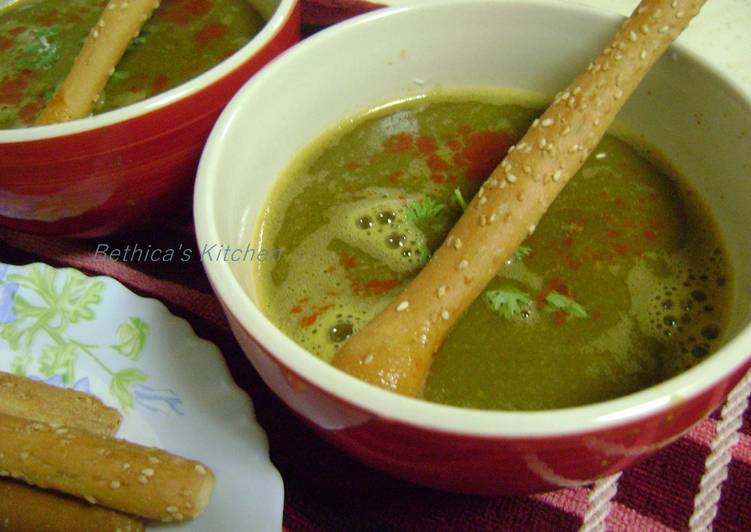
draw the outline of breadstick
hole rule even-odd
[[[148,519],[157,519],[167,522],[197,517],[207,506],[215,481],[213,473],[201,463],[176,456],[159,449],[148,448],[125,441],[93,434],[70,427],[54,428],[47,424],[0,414],[0,476],[9,476],[43,488],[48,488],[85,499],[89,502]]]
[[[0,530],[12,530],[18,532],[75,532],[122,531],[140,532],[144,530],[142,522],[124,514],[51,492],[44,491],[15,481],[0,479]],[[46,423],[59,428],[64,425],[107,436],[115,435],[122,418],[117,410],[107,407],[94,397],[84,393],[57,387],[0,371],[0,413]]]
[[[132,39],[139,34],[142,26],[159,4],[159,0],[110,0],[104,9],[98,21],[87,37],[67,77],[58,88],[36,121],[37,125],[56,123],[84,117],[90,114],[96,101]]]
[[[437,252],[400,296],[344,344],[334,357],[335,366],[367,382],[404,395],[417,396],[421,394],[433,357],[451,327],[483,290],[507,259],[528,235],[532,234],[544,213],[570,178],[574,176],[604,135],[609,125],[649,69],[698,12],[705,0],[643,0],[605,49],[569,87],[555,97],[553,102],[485,182]]]
[[[106,508],[95,506],[83,501],[41,490],[15,481],[0,480],[0,529],[15,532],[116,532],[144,532],[143,523],[137,519]]]
[[[61,426],[69,426],[102,435],[114,435],[123,419],[118,411],[105,405],[95,397],[81,392],[57,387],[8,373],[0,372],[0,413]]]

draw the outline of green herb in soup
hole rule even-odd
[[[127,50],[95,107],[96,113],[112,110],[157,94],[199,75],[236,51],[260,31],[265,22],[248,0],[164,0]],[[30,125],[66,76],[88,33],[97,21],[107,0],[21,0],[0,11],[0,129]]]
[[[730,308],[729,262],[713,221],[693,191],[666,166],[654,163],[624,140],[609,134],[551,207],[535,231],[516,252],[452,330],[436,356],[423,397],[428,400],[467,407],[519,410],[558,408],[597,402],[628,394],[670,378],[706,358],[719,344]],[[481,184],[540,112],[540,102],[514,93],[438,94],[390,106],[364,116],[317,142],[293,164],[274,189],[261,224],[262,246],[285,249],[279,262],[258,264],[253,276],[260,304],[271,320],[303,347],[327,361],[350,336],[385,307],[403,289],[439,246]]]

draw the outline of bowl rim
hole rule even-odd
[[[298,0],[280,0],[273,14],[258,34],[227,58],[199,75],[166,91],[137,102],[104,113],[62,123],[39,126],[31,126],[22,128],[0,129],[0,144],[8,144],[43,140],[72,135],[119,124],[156,111],[191,96],[225,77],[270,43],[274,38],[292,19]]]
[[[382,419],[431,431],[472,437],[541,439],[597,432],[633,423],[664,413],[675,405],[705,393],[742,368],[751,358],[751,324],[747,325],[719,350],[696,366],[666,381],[635,393],[598,403],[566,408],[535,411],[496,411],[450,406],[399,395],[356,379],[312,355],[281,332],[252,301],[225,261],[202,261],[213,288],[226,310],[245,331],[276,363],[328,396],[356,410],[369,413]],[[318,44],[337,39],[375,20],[397,16],[406,12],[442,9],[459,4],[499,5],[501,9],[530,7],[566,10],[596,17],[602,24],[622,22],[626,17],[603,9],[557,0],[512,0],[499,2],[491,0],[435,0],[431,2],[386,8],[358,16],[322,31],[294,47],[268,65],[238,92],[219,118],[207,142],[199,165],[194,196],[194,218],[199,249],[207,243],[220,242],[215,213],[216,201],[214,191],[223,139],[233,128],[238,112],[252,96],[255,89],[299,57],[314,52]],[[751,95],[730,77],[680,43],[674,43],[671,48],[721,83],[751,111]]]

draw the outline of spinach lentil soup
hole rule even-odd
[[[670,378],[703,360],[719,345],[730,309],[730,264],[715,224],[694,191],[657,157],[610,133],[548,210],[533,235],[528,238],[456,324],[437,353],[423,396],[426,400],[466,407],[512,410],[540,410],[588,404],[629,394]],[[253,279],[259,304],[272,321],[300,345],[325,361],[358,329],[380,312],[410,281],[438,247],[480,185],[541,112],[541,99],[514,92],[441,92],[381,108],[356,119],[314,143],[292,165],[273,190],[259,228],[260,246],[285,249],[280,261],[255,265]]]
[[[128,105],[165,91],[199,75],[235,52],[261,30],[265,21],[248,0],[164,0],[138,36],[130,45],[95,106],[96,114]],[[67,74],[88,33],[97,21],[108,0],[20,0],[0,11],[0,129],[23,127],[31,124]]]

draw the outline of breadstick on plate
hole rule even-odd
[[[143,523],[137,519],[106,508],[92,505],[84,501],[44,491],[18,482],[7,480],[0,480],[0,529],[15,532],[116,532],[144,532]]]
[[[143,531],[143,524],[137,519],[106,508],[94,506],[88,503],[7,479],[0,479],[0,530],[12,530],[18,532],[92,532],[116,530],[138,532]],[[94,397],[77,391],[63,389],[16,375],[0,372],[0,413],[48,423],[53,427],[69,426],[102,435],[111,436],[115,434],[121,422],[121,415],[114,409],[107,407]]]
[[[55,428],[47,424],[0,414],[0,476],[9,476],[43,488],[48,488],[85,499],[89,502],[145,518],[166,521],[178,521],[198,516],[206,507],[215,483],[214,475],[209,468],[199,462],[176,456],[159,449],[143,447],[126,441],[98,435],[70,427]]]
[[[407,288],[380,314],[348,340],[336,354],[333,365],[367,382],[405,395],[416,396],[421,394],[434,354],[455,322],[481,293],[506,260],[528,235],[532,234],[544,213],[570,178],[575,174],[599,142],[618,112],[649,69],[698,12],[705,0],[643,0],[605,49],[571,85],[555,97],[553,102],[485,182],[437,252]]]
[[[141,27],[159,5],[159,0],[110,0],[104,9],[98,21],[87,37],[67,77],[58,88],[36,121],[37,125],[51,124],[84,117],[90,114],[95,103],[132,39],[140,33]]]
[[[0,372],[0,413],[61,426],[67,426],[77,428],[101,435],[115,435],[123,418],[118,411],[105,405],[97,398],[85,393],[61,388],[30,379],[3,372]]]

